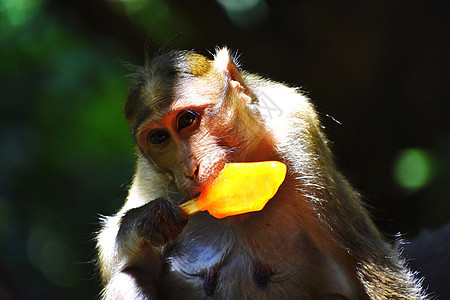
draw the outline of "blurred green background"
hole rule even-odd
[[[215,1],[111,0],[0,0],[0,299],[95,299],[101,287],[92,261],[95,257],[93,238],[100,214],[113,214],[123,203],[134,170],[134,149],[122,111],[127,85],[125,62],[142,65],[146,53],[150,55],[161,49],[195,49],[206,55],[217,45],[237,50],[244,68],[305,89],[316,104],[341,169],[364,195],[377,223],[389,237],[400,231],[407,238],[414,237],[421,228],[435,228],[450,221],[449,184],[450,156],[448,58],[448,1],[328,1],[222,0]]]

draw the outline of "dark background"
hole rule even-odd
[[[82,0],[1,0],[0,8],[0,299],[95,299],[101,286],[92,263],[95,253],[94,231],[98,230],[98,214],[113,214],[123,203],[134,169],[133,144],[121,112],[127,84],[125,62],[143,64],[145,52],[152,54],[160,49],[195,49],[208,56],[218,46],[226,45],[237,52],[245,69],[303,88],[316,104],[341,170],[364,195],[376,222],[390,239],[400,231],[407,240],[417,235],[422,228],[436,229],[450,220],[449,184],[450,152],[448,79],[449,59],[449,1],[398,1],[329,1],[308,0],[302,1],[248,0],[244,1]]]

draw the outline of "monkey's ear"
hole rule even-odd
[[[231,88],[237,89],[243,92],[246,96],[251,96],[251,92],[245,84],[238,69],[233,61],[230,56],[229,50],[225,47],[216,52],[214,63],[215,68],[221,72],[225,75]],[[246,99],[248,101],[252,101],[247,99]]]

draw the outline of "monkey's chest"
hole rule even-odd
[[[182,237],[165,255],[164,264],[158,288],[160,295],[160,299],[275,299],[281,297],[285,299],[298,299],[299,293],[310,294],[310,284],[304,285],[311,270],[305,260],[309,258],[297,254],[303,249],[291,247],[278,241],[268,242],[264,240],[261,247],[252,247],[244,243],[231,232],[219,232],[219,234]],[[307,243],[301,248],[310,247]],[[304,253],[310,253],[309,249]]]

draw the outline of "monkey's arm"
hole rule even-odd
[[[161,262],[159,247],[170,242],[176,238],[183,229],[187,222],[187,216],[185,212],[168,200],[160,198],[129,210],[121,215],[119,214],[106,220],[104,228],[99,236],[100,261],[102,276],[106,286],[103,293],[104,299],[114,299],[120,295],[126,299],[155,294],[154,282],[156,282],[160,270]]]
[[[104,219],[102,229],[97,238],[97,246],[99,253],[99,261],[100,269],[105,288],[103,292],[103,299],[115,299],[120,296],[126,299],[146,299],[150,295],[150,299],[154,299],[155,295],[154,283],[159,275],[161,264],[160,247],[176,238],[187,223],[187,215],[176,205],[167,199],[159,198],[152,201],[147,200],[156,195],[167,194],[167,190],[160,187],[167,187],[167,183],[156,171],[151,177],[149,164],[142,160],[138,165],[135,178],[125,205],[116,215]]]

